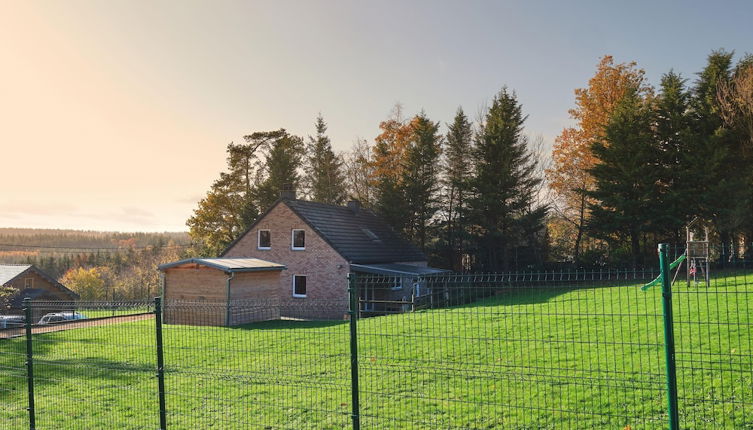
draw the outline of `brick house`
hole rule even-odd
[[[0,285],[10,288],[18,292],[10,298],[8,313],[13,314],[22,314],[23,300],[27,297],[36,301],[50,301],[74,304],[79,297],[78,295],[33,265],[8,264],[0,266]],[[35,319],[46,313],[54,310],[40,308],[33,310]],[[54,309],[61,309],[58,305]]]
[[[260,273],[249,274],[245,293],[236,292],[225,284],[230,272],[206,267],[199,269],[202,264],[196,261],[183,261],[159,267],[165,274],[165,299],[193,300],[200,297],[208,301],[212,291],[219,293],[213,297],[222,301],[232,298],[228,303],[231,307],[254,306],[253,303],[274,302],[275,310],[267,313],[279,317],[341,319],[348,311],[347,273],[367,273],[377,281],[361,288],[362,311],[369,312],[399,310],[404,307],[398,302],[407,302],[422,294],[421,284],[417,280],[422,276],[445,271],[428,267],[426,254],[402,238],[388,225],[370,210],[361,207],[357,201],[350,201],[346,207],[301,200],[288,196],[278,200],[244,233],[221,253],[219,258],[209,259],[215,264],[233,264],[232,261],[248,259],[284,267],[262,282]],[[230,324],[250,321],[231,318]],[[191,268],[176,276],[176,271]],[[271,288],[269,282],[276,282],[275,288]],[[245,304],[237,303],[249,299]],[[383,308],[377,309],[377,302]]]
[[[406,301],[421,293],[420,288],[415,282],[419,277],[445,271],[428,267],[426,254],[401,237],[385,222],[370,210],[362,207],[357,201],[351,201],[345,207],[295,199],[291,196],[279,200],[270,208],[242,235],[222,252],[221,257],[252,257],[284,264],[288,269],[280,274],[279,297],[296,306],[318,306],[329,311],[320,313],[324,317],[342,317],[348,308],[347,273],[371,273],[373,280],[382,277],[384,283],[374,284],[372,288],[360,288],[365,311],[373,311],[375,302],[388,301]]]

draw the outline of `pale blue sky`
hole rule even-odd
[[[336,149],[345,151],[357,137],[372,140],[394,103],[401,101],[408,115],[423,110],[434,120],[447,123],[461,104],[471,118],[505,84],[516,91],[528,116],[527,133],[543,136],[549,144],[569,120],[567,110],[573,106],[573,90],[586,84],[601,56],[611,54],[618,62],[636,60],[653,84],[672,67],[692,80],[712,49],[723,48],[741,53],[753,51],[753,2],[548,1],[506,2],[476,1],[246,1],[76,1],[0,2],[0,143],[3,149],[3,178],[0,187],[0,226],[20,226],[133,230],[184,229],[184,221],[224,165],[224,146],[250,132],[284,127],[299,135],[311,134],[316,113],[323,113]]]

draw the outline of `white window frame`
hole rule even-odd
[[[259,229],[257,232],[257,249],[260,250],[271,250],[271,230],[267,229]],[[266,231],[269,232],[270,238],[270,245],[269,247],[265,247],[261,246],[260,237],[262,231]]]
[[[291,232],[291,250],[305,250],[305,240],[306,242],[305,235],[306,237],[305,229],[292,229]],[[302,247],[298,247],[294,246],[295,232],[302,231],[304,235],[304,246]]]
[[[397,276],[399,277],[395,277],[396,281],[391,288],[392,291],[398,291],[403,290],[403,277],[401,276]]]
[[[297,298],[306,298],[308,294],[296,294],[296,288],[295,290],[296,283],[296,279],[297,277],[301,277],[306,278],[306,293],[308,292],[308,288],[307,275],[294,274],[292,277],[292,285],[291,283],[292,291],[292,297]]]

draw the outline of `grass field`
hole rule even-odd
[[[644,292],[626,282],[619,286],[592,288],[523,286],[468,305],[362,319],[358,323],[362,428],[468,429],[613,428],[666,428],[666,407],[660,289]],[[312,322],[274,321],[233,328],[170,326],[164,327],[168,421],[170,429],[338,429],[350,426],[350,379],[349,326],[345,321]],[[158,428],[153,320],[39,335],[34,344],[38,429]],[[716,278],[711,288],[675,284],[674,302],[681,427],[691,429],[726,428],[753,428],[753,275]],[[0,342],[0,404],[0,429],[28,429],[25,419],[24,341],[17,339]]]

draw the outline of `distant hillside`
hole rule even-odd
[[[142,233],[144,232],[113,232],[49,229],[15,228],[0,228],[0,252],[18,250],[32,250],[39,247],[62,248],[82,249],[87,250],[91,249],[108,248],[116,249],[120,248],[154,246],[158,246],[168,243],[183,245],[191,242],[187,232]]]
[[[7,263],[33,264],[59,280],[68,271],[79,268],[89,269],[96,268],[104,283],[103,292],[95,299],[123,300],[152,298],[159,290],[159,277],[156,268],[159,264],[184,258],[190,251],[190,237],[184,232],[145,233],[139,232],[116,232],[15,228],[0,228],[0,264]],[[74,290],[76,285],[68,285]]]
[[[59,277],[67,270],[73,267],[116,263],[120,265],[135,264],[134,252],[160,252],[160,250],[169,250],[181,252],[187,249],[190,242],[188,234],[184,232],[149,233],[135,232],[112,232],[21,228],[0,228],[0,263],[21,263],[38,265],[55,277]]]

